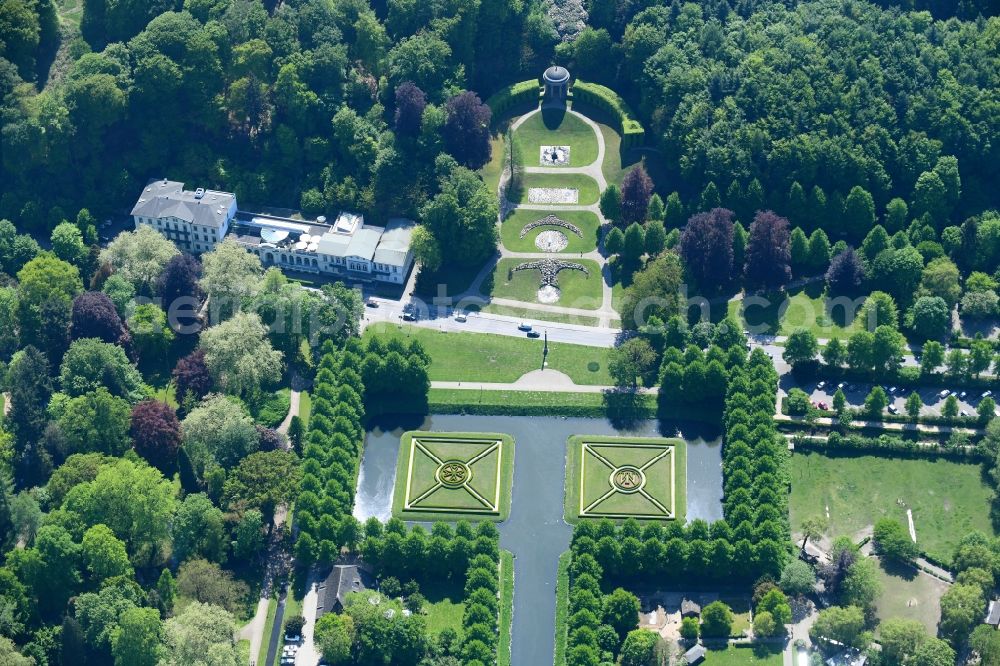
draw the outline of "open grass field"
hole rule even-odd
[[[560,296],[554,305],[590,310],[599,310],[602,304],[603,280],[599,264],[595,261],[583,259],[567,259],[586,267],[588,274],[578,270],[565,269],[559,272],[557,279]],[[503,298],[538,304],[537,293],[540,287],[541,273],[537,270],[523,270],[511,273],[513,268],[527,261],[534,261],[512,258],[504,258],[497,263],[492,276],[484,280],[482,288],[484,297]]]
[[[569,243],[562,253],[570,253],[591,252],[597,248],[599,223],[597,216],[590,211],[567,211],[558,213],[557,217],[578,227],[582,233],[582,237],[557,226],[544,226],[532,228],[521,239],[521,232],[524,227],[553,213],[523,209],[517,209],[504,220],[501,227],[501,239],[504,247],[515,252],[537,252],[541,251],[535,244],[535,239],[541,231],[552,230],[562,231]]]
[[[440,433],[406,432],[401,439],[393,501],[393,516],[418,520],[445,520],[457,517],[469,519],[504,520],[509,514],[513,468],[514,442],[510,436],[496,433]]]
[[[496,193],[498,189],[500,179],[503,169],[505,158],[505,142],[503,133],[496,133],[491,138],[491,159],[479,172],[491,193]]]
[[[827,536],[853,535],[884,517],[896,518],[906,525],[906,508],[912,509],[918,546],[939,561],[950,562],[955,544],[967,533],[975,530],[994,535],[989,513],[992,491],[983,479],[979,465],[949,461],[868,456],[827,456],[817,453],[795,453],[791,458],[789,470],[792,489],[790,500],[790,517],[792,528],[796,529],[805,519],[815,517],[824,518],[828,507]]]
[[[724,649],[709,648],[703,662],[704,666],[779,666],[783,664],[782,645],[757,645],[753,647],[740,647],[728,646]]]
[[[822,284],[817,283],[783,294],[771,294],[763,296],[764,302],[758,297],[729,303],[729,314],[742,320],[751,332],[762,334],[788,335],[799,328],[806,328],[822,339],[836,338],[845,339],[857,330],[858,324],[851,314],[850,318],[839,300],[835,303],[827,298]]]
[[[491,303],[479,308],[480,312],[530,319],[587,326],[598,326],[600,318],[581,315],[556,313],[540,310]]]
[[[446,332],[415,326],[379,323],[366,327],[365,336],[376,335],[419,340],[431,358],[429,373],[431,381],[515,382],[521,375],[541,367],[543,340],[490,334]],[[548,368],[566,373],[576,384],[609,385],[613,383],[607,370],[608,349],[563,343],[549,342]]]
[[[599,188],[597,182],[588,176],[582,174],[564,173],[543,174],[525,173],[522,179],[523,185],[520,191],[520,197],[511,203],[528,204],[528,193],[531,188],[574,188],[579,191],[578,199],[575,205],[590,205],[598,202],[599,194]]]
[[[920,573],[915,568],[891,566],[887,569],[884,565],[877,568],[882,590],[876,602],[877,617],[882,621],[892,618],[899,618],[920,621],[933,636],[936,632],[940,616],[940,599],[949,586],[945,583],[929,575]]]
[[[432,585],[421,585],[421,592],[425,597],[427,601],[423,608],[423,613],[429,635],[436,636],[448,628],[461,632],[465,603],[461,600],[462,590],[449,585],[436,586]]]
[[[511,551],[501,550],[500,555],[500,596],[499,619],[499,634],[497,654],[497,666],[511,666],[511,637],[513,606],[514,582],[514,557]]]
[[[524,166],[542,166],[540,162],[540,146],[570,146],[570,157],[568,166],[577,167],[587,166],[597,160],[598,150],[597,138],[591,127],[577,117],[560,109],[543,109],[523,122],[514,132],[514,138]]]
[[[630,518],[645,520],[668,520],[683,519],[686,507],[686,444],[681,440],[675,439],[574,436],[569,439],[566,471],[565,518],[569,523],[584,518],[623,520]]]

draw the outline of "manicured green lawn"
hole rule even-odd
[[[446,332],[420,327],[382,323],[370,325],[366,330],[365,336],[375,335],[415,339],[419,340],[431,358],[429,372],[430,380],[492,382],[513,382],[523,374],[541,368],[543,340],[487,334]],[[563,343],[549,342],[548,368],[561,371],[571,377],[576,384],[611,385],[612,381],[607,371],[608,349]]]
[[[259,664],[265,664],[269,645],[270,638],[273,628],[277,607],[277,598],[273,596],[269,599],[265,624],[262,635],[263,637],[256,662]]]
[[[949,586],[945,583],[928,575],[919,573],[914,569],[893,566],[890,571],[881,565],[878,570],[882,591],[876,602],[877,614],[881,621],[891,618],[899,618],[920,621],[932,635],[936,632],[938,622],[940,618],[940,598]]]
[[[465,605],[462,601],[456,602],[446,596],[432,602],[428,600],[423,609],[428,635],[437,636],[445,629],[449,628],[461,632],[463,616]]]
[[[566,666],[566,656],[569,609],[569,569],[572,562],[572,551],[566,551],[560,555],[558,565],[556,596],[556,607],[554,661],[554,666]]]
[[[974,529],[993,536],[989,507],[992,491],[982,478],[980,466],[941,459],[934,460],[863,456],[844,456],[830,457],[817,453],[795,453],[790,460],[790,517],[792,528],[797,529],[806,518],[824,517],[829,506],[827,533],[832,536],[853,535],[884,517],[894,518],[907,525],[906,509],[912,509],[918,546],[940,561],[950,562],[956,543]]]
[[[582,518],[623,520],[632,516],[641,520],[670,520],[683,519],[686,507],[686,443],[679,439],[574,436],[568,440],[564,516],[567,522],[575,522]]]
[[[513,473],[514,442],[510,436],[496,433],[441,433],[407,432],[401,437],[393,499],[393,516],[415,520],[445,520],[452,519],[505,520],[510,511],[510,495]]]
[[[598,152],[597,140],[594,131],[584,122],[574,115],[553,109],[543,109],[523,122],[513,134],[524,166],[543,166],[540,162],[540,146],[570,146],[569,166],[576,167],[587,166],[596,160]]]
[[[559,272],[557,279],[560,296],[554,305],[589,310],[599,310],[602,304],[603,280],[599,264],[591,260],[571,258],[567,260],[581,265],[587,269],[587,275],[578,270],[565,269]],[[504,258],[497,263],[492,278],[484,281],[482,291],[486,297],[510,299],[534,303],[538,302],[537,295],[540,285],[540,272],[534,269],[511,272],[514,267],[532,260]]]
[[[599,196],[599,188],[597,182],[588,176],[580,174],[563,173],[545,174],[530,173],[523,175],[523,184],[520,199],[513,203],[529,204],[529,197],[528,193],[530,188],[574,188],[579,190],[578,199],[575,205],[587,205],[597,203]]]
[[[514,556],[510,551],[500,550],[500,597],[499,620],[499,635],[497,655],[497,666],[511,666],[511,631],[513,608],[514,580]]]
[[[491,193],[496,193],[498,189],[500,177],[503,170],[505,158],[505,145],[504,136],[501,132],[491,137],[491,159],[479,172]]]
[[[600,318],[580,315],[571,315],[511,306],[490,303],[479,309],[483,312],[520,318],[581,325],[588,326],[598,326]]]
[[[753,301],[730,301],[728,314],[741,318],[747,326],[761,327],[756,332],[764,334],[789,335],[798,328],[805,328],[813,332],[820,339],[838,338],[845,339],[857,330],[858,323],[853,318],[848,320],[844,307],[837,303],[827,311],[829,302],[821,284],[815,284],[784,294],[770,294],[763,297],[768,303],[759,302],[756,296]]]
[[[160,387],[151,387],[152,390],[151,397],[159,402],[163,402],[175,409],[179,407],[175,393],[175,387],[172,381]]]
[[[311,415],[311,394],[307,391],[301,391],[300,395],[299,412],[299,417],[302,423],[304,431],[308,429],[309,420]]]
[[[613,411],[613,406],[608,406],[602,393],[555,392],[442,389],[432,388],[429,393],[429,404],[432,413],[461,413],[527,415],[557,415],[599,417],[603,418]],[[642,395],[637,397],[637,406],[629,412],[638,418],[653,418],[657,412],[655,396]]]
[[[750,665],[771,666],[779,666],[783,665],[782,646],[778,645],[759,645],[752,647],[744,647],[740,648],[729,646],[725,649],[717,649],[710,647],[707,652],[705,659],[702,663],[706,666],[746,666]]]
[[[594,213],[587,211],[567,211],[556,214],[562,220],[578,227],[582,233],[582,238],[571,231],[557,226],[544,226],[532,228],[523,238],[519,237],[524,226],[554,213],[524,209],[517,209],[504,220],[501,227],[501,239],[504,246],[509,250],[517,252],[538,252],[542,251],[535,245],[535,238],[542,232],[548,230],[562,231],[569,243],[562,253],[576,253],[592,251],[597,248],[599,220]]]

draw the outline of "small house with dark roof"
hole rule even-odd
[[[680,606],[682,618],[700,618],[701,608],[699,604],[689,599],[683,599]]]
[[[327,612],[339,612],[343,610],[346,596],[352,592],[360,592],[373,587],[374,579],[363,564],[353,563],[351,564],[337,564],[333,566],[328,576],[317,588],[317,619]]]
[[[684,653],[682,659],[684,664],[685,662],[689,666],[693,666],[704,661],[706,653],[706,648],[699,644],[697,644]]]
[[[994,600],[989,603],[987,614],[984,620],[984,623],[993,627],[996,628],[1000,627],[1000,600]]]

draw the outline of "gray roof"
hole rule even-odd
[[[370,576],[363,568],[356,564],[339,564],[333,566],[329,575],[317,590],[317,618],[326,612],[337,611],[343,609],[345,597],[352,592],[358,592],[366,590],[371,584]]]
[[[680,607],[682,616],[685,616],[689,614],[700,615],[701,611],[701,608],[699,604],[689,599],[683,599]]]
[[[706,652],[706,648],[699,644],[697,644],[682,655],[687,664],[692,665],[696,664],[705,658]]]
[[[401,218],[390,219],[385,229],[378,244],[373,257],[373,262],[394,266],[404,266],[409,252],[412,234],[416,225],[413,221]]]
[[[1000,601],[994,600],[990,602],[987,616],[984,623],[996,626],[1000,625]]]
[[[183,183],[163,179],[149,182],[131,211],[131,215],[155,218],[174,217],[189,223],[215,228],[219,228],[224,225],[229,215],[229,209],[236,197],[231,193],[206,190],[199,199],[196,192],[183,189]]]
[[[379,227],[364,227],[354,232],[346,251],[346,256],[354,256],[366,259],[371,260],[381,237],[383,229]]]
[[[546,69],[543,75],[544,81],[548,83],[559,84],[567,82],[570,77],[568,70],[560,66],[555,65]]]

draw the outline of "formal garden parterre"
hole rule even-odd
[[[509,435],[490,433],[434,433],[417,431],[404,433],[401,439],[393,501],[393,515],[413,520],[446,519],[459,516],[477,520],[504,520],[510,512],[510,497],[513,471],[514,441]]]
[[[569,438],[567,449],[565,516],[567,521],[574,522],[584,518],[606,518],[617,520],[632,518],[643,520],[684,520],[686,504],[686,443],[678,439],[599,437],[581,435]]]

